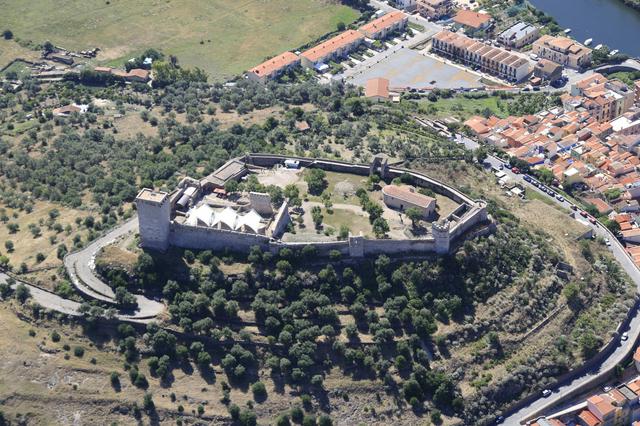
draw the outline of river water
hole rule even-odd
[[[581,43],[590,38],[594,39],[591,48],[601,43],[634,57],[640,57],[640,12],[625,5],[620,0],[528,0],[532,5],[554,17],[561,27],[572,29],[571,36]]]

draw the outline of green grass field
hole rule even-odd
[[[507,117],[506,109],[508,101],[501,100],[496,96],[491,96],[484,98],[480,98],[474,99],[461,96],[455,96],[451,98],[440,98],[435,102],[431,102],[427,100],[420,102],[421,109],[431,114],[441,118],[453,116],[459,119],[464,120],[474,115],[481,115],[487,108],[493,114],[499,117]],[[500,108],[501,104],[504,108],[504,110]]]
[[[109,0],[40,0],[33,2],[18,0],[0,0],[0,28],[11,28],[16,38],[41,43],[47,40],[66,48],[80,50],[99,46],[103,51],[98,59],[105,63],[125,60],[150,47],[158,48],[166,54],[175,54],[182,64],[201,67],[210,73],[212,79],[219,80],[239,73],[261,62],[266,58],[297,47],[335,29],[338,22],[351,23],[360,16],[356,10],[336,3],[323,0],[161,0]]]

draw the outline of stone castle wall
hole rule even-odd
[[[205,249],[238,251],[247,251],[254,245],[260,246],[264,250],[268,250],[270,238],[266,236],[262,235],[217,229],[199,226],[192,226],[180,224],[172,222],[169,237],[169,241],[170,245],[187,249]]]
[[[354,257],[383,254],[420,253],[433,253],[444,254],[448,253],[453,242],[462,237],[473,228],[489,219],[485,202],[473,200],[458,190],[422,174],[402,168],[389,168],[386,172],[388,177],[393,178],[408,173],[413,179],[415,185],[428,188],[461,204],[449,217],[444,219],[445,225],[434,225],[433,236],[425,239],[367,239],[361,236],[350,236],[347,241],[311,242],[284,242],[277,239],[282,233],[289,217],[288,211],[280,209],[271,227],[274,238],[268,236],[180,224],[171,221],[167,244],[183,248],[241,251],[247,251],[253,246],[258,246],[265,251],[278,252],[281,248],[301,249],[309,244],[315,246],[319,256],[327,256],[333,250]],[[316,167],[325,170],[368,176],[372,166],[355,164],[342,161],[294,157],[270,154],[249,154],[238,159],[249,165],[264,167],[272,167],[277,164],[283,164],[286,159],[298,160],[301,167]],[[139,215],[141,234],[150,229],[147,223],[141,223],[145,217]],[[153,229],[158,228],[158,223],[153,223]]]

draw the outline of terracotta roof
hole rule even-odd
[[[143,79],[148,79],[149,77],[150,72],[148,70],[140,69],[131,69],[128,73],[127,77],[137,77]]]
[[[406,14],[400,11],[394,11],[372,21],[360,27],[358,30],[363,33],[376,33],[386,28],[392,27],[394,25],[408,18]]]
[[[595,395],[587,399],[588,404],[592,404],[600,412],[595,414],[601,414],[603,417],[614,411],[615,407],[612,405],[611,400],[605,393],[601,395]]]
[[[367,81],[365,87],[365,97],[378,97],[389,98],[389,80],[382,78],[375,78]]]
[[[312,48],[305,51],[300,55],[312,62],[316,62],[324,58],[330,54],[344,47],[364,38],[362,34],[353,30],[348,30]]]
[[[268,76],[278,71],[283,68],[292,64],[299,60],[298,56],[291,52],[287,51],[256,66],[250,69],[249,72],[252,72],[259,76]]]
[[[621,231],[621,233],[623,236],[623,238],[635,237],[640,236],[640,228],[633,228],[633,229],[626,231]]]
[[[436,201],[434,198],[415,192],[415,189],[409,186],[386,185],[382,190],[383,194],[385,194],[402,200],[417,206],[425,208],[428,208],[431,203]]]
[[[476,29],[487,23],[492,19],[490,15],[482,13],[475,12],[468,10],[460,10],[453,19],[456,23],[470,27]]]
[[[578,416],[581,420],[586,426],[597,426],[601,425],[601,423],[599,419],[592,413],[588,410],[583,410]]]

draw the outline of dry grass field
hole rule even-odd
[[[97,0],[81,1],[77,0],[25,2],[21,0],[1,0],[0,27],[10,28],[17,38],[40,44],[49,39],[54,44],[70,49],[83,49],[99,47],[103,50],[98,59],[104,62],[121,62],[151,46],[169,54],[176,55],[184,65],[202,67],[217,81],[239,73],[271,56],[299,46],[335,29],[338,22],[351,23],[358,17],[358,12],[335,1],[319,0],[243,0],[235,2],[224,0],[167,0],[111,1]]]
[[[35,60],[39,58],[39,52],[24,48],[14,41],[3,39],[5,38],[0,38],[0,69],[5,67],[12,61],[17,58],[29,60]],[[1,27],[3,18],[0,16],[0,25]]]

